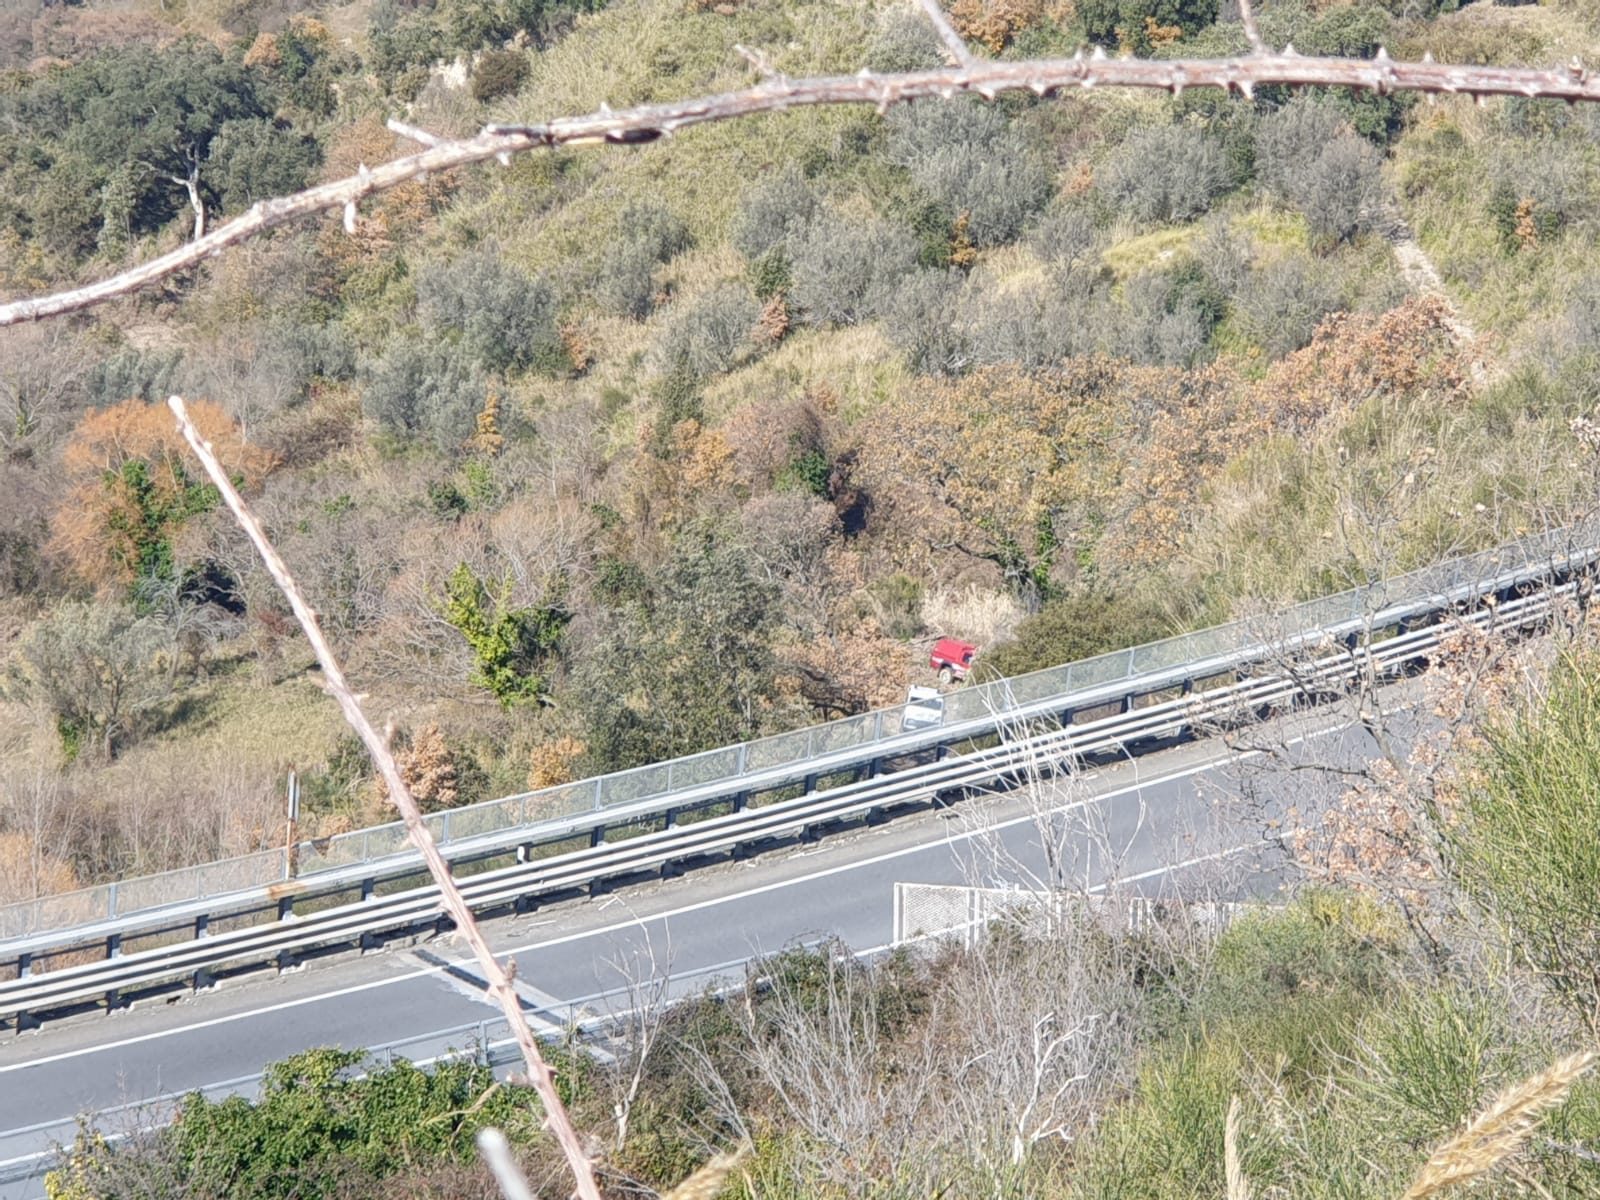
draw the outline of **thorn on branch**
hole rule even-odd
[[[963,40],[950,24],[941,7],[938,0],[920,0],[921,6],[956,64],[965,69],[971,69],[978,62]]]
[[[748,47],[737,42],[732,48],[743,58],[764,78],[771,79],[776,77],[779,73],[766,54],[761,50]]]
[[[425,147],[432,148],[445,144],[447,139],[441,138],[422,129],[400,121],[391,117],[386,122],[386,127],[393,133],[417,142]]]

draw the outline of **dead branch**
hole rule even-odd
[[[512,973],[496,960],[433,838],[389,748],[387,736],[378,732],[363,710],[299,585],[232,483],[229,476],[189,418],[182,397],[172,396],[168,402],[184,435],[293,610],[322,667],[325,688],[338,703],[345,718],[366,747],[440,891],[442,905],[473,952],[487,982],[487,990],[499,1002],[524,1058],[530,1080],[545,1107],[545,1122],[567,1158],[582,1200],[600,1200],[591,1164],[557,1092],[552,1073],[543,1058],[512,982]]]
[[[614,112],[609,109],[534,125],[488,126],[471,138],[447,142],[426,134],[427,147],[420,152],[296,194],[256,203],[243,215],[173,251],[109,279],[51,295],[0,305],[0,327],[77,311],[135,291],[185,269],[259,233],[320,212],[343,208],[347,227],[352,227],[358,201],[426,174],[533,150],[596,144],[649,143],[695,125],[819,105],[870,104],[882,110],[906,101],[974,94],[990,99],[1004,91],[1030,90],[1042,97],[1098,87],[1155,88],[1177,94],[1188,87],[1213,87],[1251,95],[1255,87],[1273,84],[1432,93],[1600,101],[1600,82],[1576,58],[1565,68],[1541,69],[1439,64],[1426,55],[1422,62],[1395,62],[1382,49],[1372,60],[1301,56],[1288,47],[1275,54],[1258,45],[1249,55],[1222,59],[1143,60],[1106,57],[1101,51],[1051,60],[987,61],[970,54],[951,68],[895,74],[870,73],[790,80],[778,74],[746,89]],[[413,139],[421,132],[391,121],[394,131]]]

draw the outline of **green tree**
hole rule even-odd
[[[13,698],[39,704],[52,716],[68,761],[87,751],[108,758],[147,727],[174,692],[173,660],[167,634],[155,619],[137,616],[128,606],[65,600],[33,624],[19,640],[6,679],[6,693]]]
[[[186,208],[194,214],[197,230],[223,198],[224,179],[254,178],[277,189],[298,186],[315,155],[305,139],[270,131],[274,104],[262,77],[197,38],[164,48],[141,45],[104,49],[78,65],[44,76],[0,101],[0,117],[27,147],[26,162],[53,186],[34,189],[32,202],[24,205],[28,221],[66,253],[90,253],[103,235],[112,249],[128,235],[156,232]],[[0,155],[0,166],[11,159],[6,188],[18,195],[17,159]],[[252,123],[227,138],[218,137],[230,123]],[[55,194],[66,186],[75,198]]]
[[[771,645],[779,625],[779,594],[776,586],[761,576],[751,554],[714,527],[685,530],[646,589],[629,589],[621,606],[607,615],[575,674],[569,703],[581,711],[592,765],[605,770],[653,762],[743,740],[775,724],[782,710],[776,659]]]
[[[505,582],[494,595],[464,562],[455,567],[446,584],[445,619],[460,632],[472,649],[477,666],[472,681],[486,688],[506,707],[538,699],[548,691],[548,666],[571,615],[555,602],[531,607],[513,607],[509,604],[510,584]]]

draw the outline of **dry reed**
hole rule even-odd
[[[1594,1063],[1594,1052],[1582,1052],[1559,1060],[1550,1067],[1506,1089],[1464,1129],[1444,1142],[1421,1168],[1401,1200],[1419,1200],[1471,1180],[1491,1170],[1522,1147],[1544,1113],[1562,1103],[1574,1083]]]

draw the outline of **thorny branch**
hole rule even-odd
[[[531,1082],[544,1105],[546,1123],[567,1158],[581,1200],[600,1200],[593,1168],[556,1090],[554,1079],[522,1011],[521,1002],[511,980],[515,970],[504,968],[496,959],[428,829],[391,752],[387,737],[375,728],[361,706],[299,585],[232,483],[229,476],[189,418],[182,397],[172,396],[168,402],[183,434],[287,600],[313,648],[324,675],[324,685],[366,747],[440,891],[441,904],[471,948],[487,983],[487,990],[499,1002],[521,1050]]]
[[[753,87],[662,104],[558,118],[535,125],[489,125],[473,137],[449,142],[392,120],[389,128],[424,144],[421,152],[295,194],[256,203],[246,213],[181,247],[110,279],[47,296],[0,304],[0,327],[77,311],[135,291],[192,266],[258,233],[319,212],[343,208],[346,228],[354,229],[358,201],[429,173],[536,150],[585,145],[648,143],[696,125],[815,105],[870,104],[880,109],[921,98],[949,98],[965,93],[992,99],[1001,92],[1029,90],[1042,97],[1098,87],[1149,88],[1178,93],[1188,87],[1214,87],[1250,96],[1256,87],[1271,85],[1358,88],[1384,93],[1409,92],[1600,101],[1600,80],[1575,58],[1565,68],[1543,69],[1440,64],[1426,54],[1421,62],[1396,62],[1382,48],[1371,60],[1301,56],[1290,46],[1273,53],[1261,41],[1248,0],[1240,6],[1252,52],[1232,58],[1153,60],[1108,57],[1099,49],[1064,59],[998,61],[978,59],[953,31],[934,0],[922,0],[956,63],[945,69],[889,74],[862,71],[854,75],[791,79],[775,73]]]

